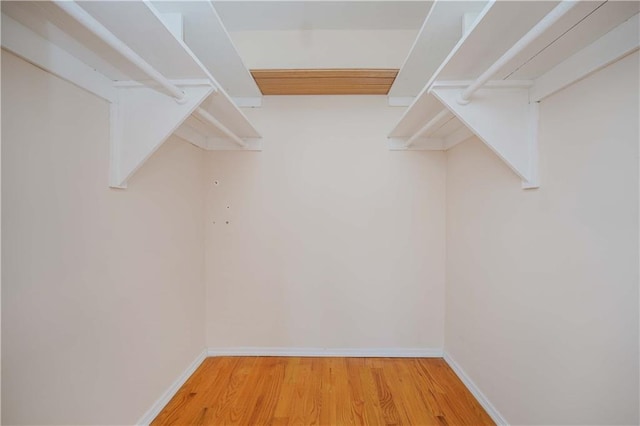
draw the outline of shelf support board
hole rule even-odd
[[[239,147],[236,143],[232,142],[228,139],[217,138],[213,137],[208,137],[207,148],[208,151],[262,151],[262,138],[244,138],[244,147]]]
[[[407,144],[407,140],[402,138],[388,138],[388,150],[393,151],[440,151],[444,150],[445,144],[445,140],[441,138],[420,137],[415,139],[413,143],[409,145]]]
[[[525,88],[482,88],[477,91],[472,102],[468,104],[461,104],[457,101],[462,93],[463,89],[449,86],[439,87],[436,82],[430,92],[439,100],[471,131],[507,164],[523,181],[522,185],[524,189],[539,188],[537,148],[538,110],[538,103],[529,103],[529,91]],[[462,132],[457,135],[455,131],[450,140],[445,140],[445,149],[467,138]]]
[[[535,85],[529,90],[532,101],[540,101],[553,94],[603,68],[637,51],[640,47],[640,14],[637,14],[586,47],[577,52],[535,80]]]
[[[496,61],[471,84],[464,90],[460,93],[460,97],[458,103],[465,104],[469,103],[474,93],[482,87],[503,67],[534,41],[549,29],[555,23],[577,5],[579,1],[569,0],[563,0],[512,46]]]
[[[470,138],[474,135],[472,131],[469,130],[466,126],[462,126],[461,128],[453,132],[444,138],[444,150],[448,150],[452,148],[456,145]]]
[[[173,99],[150,88],[142,87],[117,88],[117,102],[111,104],[111,149],[110,186],[117,188],[126,188],[128,180],[142,165],[180,126],[207,97],[216,90],[210,85],[181,87],[185,95],[185,102],[177,103]]]
[[[31,30],[2,12],[2,47],[40,68],[69,82],[109,102],[114,102],[116,95],[112,81],[103,75],[58,46],[43,38]]]
[[[96,36],[102,41],[108,45],[146,74],[179,103],[185,102],[184,94],[178,87],[173,84],[161,73],[151,65],[129,46],[115,35],[101,23],[74,1],[53,0],[56,5],[81,25]]]
[[[205,109],[199,107],[195,109],[194,114],[195,117],[206,124],[211,126],[221,132],[240,147],[245,148],[246,146],[245,142],[238,136],[234,133],[218,120],[206,111]]]
[[[204,150],[208,150],[208,141],[207,137],[198,131],[188,124],[188,121],[185,121],[173,134],[178,137],[195,146]]]
[[[421,138],[425,135],[428,136],[434,130],[436,130],[454,115],[446,108],[444,108],[430,120],[422,127],[412,136],[406,141],[407,148],[411,146],[417,140]]]

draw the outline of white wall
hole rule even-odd
[[[3,424],[134,424],[204,348],[203,258],[204,160],[199,149],[176,139],[165,144],[131,180],[127,191],[108,189],[109,130],[108,103],[3,51],[2,56],[2,255],[2,370]]]
[[[541,103],[540,144],[542,186],[537,190],[521,191],[519,179],[478,140],[471,140],[447,152],[447,276],[445,348],[511,424],[638,424],[639,395],[638,388],[638,173],[639,59],[636,53],[551,97]]]
[[[2,361],[2,349],[1,345],[2,339],[2,318],[1,313],[2,278],[2,272],[1,261],[0,263],[0,425],[2,422],[2,415],[1,411],[2,405],[2,392],[1,394],[2,386],[1,387],[2,379],[2,373],[1,369]],[[2,177],[1,168],[1,148],[2,144],[1,131],[2,127],[1,126],[2,116],[0,112],[0,193],[1,191],[1,175]],[[1,253],[2,244],[1,231],[1,225],[0,228],[0,259],[2,258]],[[0,195],[0,224],[2,220],[1,198],[2,197]],[[1,64],[1,56],[0,58],[0,82],[1,80],[2,69]]]
[[[359,348],[442,348],[443,339],[445,208],[445,153],[409,152],[388,152],[385,136],[403,110],[388,108],[384,96],[304,96],[298,97],[265,97],[263,107],[246,113],[263,135],[263,153],[215,152],[208,154],[206,249],[207,283],[207,343],[209,347]]]
[[[248,69],[276,68],[400,68],[409,52],[417,34],[417,30],[303,30],[299,31],[289,30],[269,31],[234,31],[229,34]]]
[[[476,139],[448,152],[388,152],[385,135],[403,111],[387,107],[384,96],[322,97],[265,97],[264,107],[246,112],[264,136],[264,152],[203,152],[176,139],[167,142],[121,191],[108,188],[108,104],[4,52],[2,56],[2,285],[2,421],[7,424],[127,424],[135,422],[206,345],[210,347],[361,348],[437,348],[444,346],[512,424],[638,423],[638,53],[545,100],[541,108],[541,189],[523,192],[516,176]],[[445,325],[445,264],[447,276]]]

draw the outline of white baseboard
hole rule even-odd
[[[508,426],[508,422],[506,420],[500,413],[491,403],[485,395],[481,392],[479,388],[470,378],[458,363],[446,352],[443,353],[443,358],[473,395],[488,414],[497,425],[501,425]]]
[[[441,348],[352,348],[348,349],[340,348],[297,348],[275,347],[238,347],[234,348],[209,348],[207,352],[209,356],[285,356],[308,357],[409,357],[424,358],[443,357],[443,352]]]
[[[137,423],[137,425],[144,426],[148,426],[168,403],[187,380],[203,362],[207,356],[207,350],[203,350],[189,366],[164,393],[140,419]]]

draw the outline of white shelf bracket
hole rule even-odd
[[[214,127],[222,133],[227,137],[233,142],[242,148],[246,148],[246,143],[238,136],[225,126],[218,120],[202,108],[198,107],[194,112],[194,116],[203,122]]]
[[[54,0],[55,5],[23,9],[16,5],[6,7],[23,21],[19,22],[7,15],[3,3],[2,24],[2,47],[22,57],[37,66],[74,84],[110,102],[110,150],[109,187],[126,188],[128,180],[161,145],[177,130],[178,136],[204,149],[232,149],[261,150],[260,135],[210,74],[182,41],[180,36],[182,17],[176,14],[164,16],[164,21],[173,23],[169,29],[149,3],[128,2],[129,11],[146,23],[142,26],[155,35],[144,42],[150,42],[145,51],[147,59],[125,42],[131,35],[128,31],[137,32],[134,19],[122,27],[113,24],[101,7],[86,10],[87,5],[81,2]],[[66,42],[59,46],[39,33],[40,22],[64,29],[71,22],[79,31],[68,34],[82,45],[87,38],[86,31],[90,32],[108,47],[108,52],[114,53],[110,68],[101,63],[90,65],[75,56],[76,50]],[[218,111],[223,120],[201,108],[198,115],[214,132],[203,132],[183,125],[206,100],[209,110]],[[122,59],[142,71],[130,76],[135,80],[127,81],[111,73],[122,65]],[[166,64],[168,60],[187,61],[184,67],[157,69],[146,60],[151,58],[156,65]],[[95,49],[94,42],[87,41],[85,48]],[[170,79],[162,72],[169,72],[174,78]]]
[[[179,103],[159,92],[144,86],[136,87],[118,87],[117,92],[117,102],[111,103],[111,130],[110,141],[111,145],[110,186],[117,188],[126,188],[128,180],[140,167],[162,144],[193,112],[215,89],[212,85],[207,84],[185,86],[180,89],[186,94],[184,103]]]
[[[478,89],[471,103],[461,105],[458,101],[464,89],[460,87],[444,86],[439,87],[436,82],[430,92],[443,103],[449,110],[510,167],[522,180],[523,189],[537,188],[540,186],[538,172],[538,103],[529,103],[529,93],[527,88],[511,88],[489,87]]]
[[[422,127],[412,136],[408,139],[406,143],[406,147],[409,148],[413,143],[424,135],[429,134],[431,131],[436,129],[453,116],[447,108],[444,108]]]

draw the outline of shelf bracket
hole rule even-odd
[[[128,180],[141,166],[162,144],[193,112],[206,98],[216,90],[211,84],[203,83],[181,87],[186,99],[183,103],[177,103],[174,99],[148,87],[118,87],[116,91],[117,101],[111,104],[110,115],[111,124],[110,145],[110,186],[117,188],[126,188]]]
[[[538,172],[538,102],[529,103],[529,93],[527,88],[517,88],[487,87],[478,89],[472,102],[468,104],[460,104],[458,100],[465,88],[446,85],[438,86],[436,82],[431,89],[431,93],[439,100],[470,130],[507,164],[522,180],[523,189],[537,188],[540,186]]]

